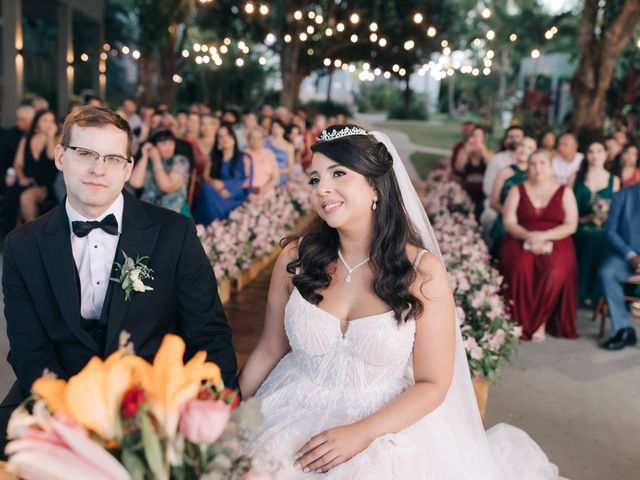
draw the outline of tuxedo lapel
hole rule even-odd
[[[63,317],[69,328],[79,340],[98,354],[102,353],[95,339],[81,327],[80,304],[80,296],[76,279],[77,275],[71,245],[69,223],[64,206],[60,205],[54,212],[43,230],[36,235],[41,255],[49,282]]]
[[[123,253],[135,260],[138,257],[151,256],[160,230],[160,225],[152,222],[141,203],[125,192],[124,197],[123,222],[122,229],[114,261],[120,264],[124,261]],[[118,338],[130,303],[137,300],[137,296],[146,294],[138,292],[132,292],[129,301],[125,301],[125,295],[120,284],[114,284],[110,293],[110,300],[108,294],[107,327],[107,333],[105,345],[106,352],[113,351],[115,347],[111,348],[113,343]]]

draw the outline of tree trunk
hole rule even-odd
[[[326,102],[329,103],[331,100],[332,87],[332,83],[334,71],[333,67],[330,67],[329,70],[328,77],[328,81],[326,98]]]
[[[578,40],[581,54],[580,64],[571,82],[574,107],[573,114],[573,124],[580,138],[602,133],[606,110],[606,94],[613,78],[616,65],[640,18],[640,0],[625,0],[617,16],[610,25],[601,27],[604,34],[597,36],[595,32],[598,21],[599,0],[586,0],[580,19]]]
[[[138,76],[135,96],[139,104],[146,105],[150,105],[153,103],[154,81],[157,71],[157,64],[155,59],[154,52],[148,52],[142,54],[138,62]]]
[[[299,95],[300,85],[309,72],[304,70],[299,64],[300,45],[294,35],[292,42],[283,44],[281,55],[281,71],[283,86],[280,98],[280,104],[290,109],[295,108]]]
[[[176,89],[176,85],[173,79],[173,75],[177,73],[177,58],[175,50],[175,46],[176,38],[174,29],[165,39],[160,51],[160,55],[158,83],[158,89],[157,94],[159,102],[167,104],[171,108],[175,107]]]
[[[407,112],[407,115],[411,107],[412,97],[413,97],[413,93],[410,87],[410,78],[408,74],[405,78],[405,88],[403,94],[405,112]]]

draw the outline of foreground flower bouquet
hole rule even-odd
[[[260,420],[260,407],[257,400],[252,399],[241,404],[235,391],[223,388],[219,367],[206,361],[206,352],[200,352],[184,365],[185,344],[179,336],[166,335],[152,364],[122,348],[103,361],[95,356],[77,375],[67,381],[50,378],[40,378],[32,386],[34,396],[12,413],[7,433],[11,440],[6,449],[9,459],[6,469],[23,479],[105,480],[182,479],[226,480],[268,478],[251,471],[251,458],[240,453],[241,430],[258,427]]]

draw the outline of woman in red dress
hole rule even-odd
[[[576,232],[578,220],[577,204],[572,190],[563,186],[553,178],[551,159],[547,152],[539,150],[531,155],[529,161],[528,178],[525,182],[510,190],[504,204],[503,221],[507,235],[501,247],[500,262],[507,286],[507,297],[511,301],[515,320],[522,328],[521,338],[540,342],[544,340],[546,331],[557,337],[576,338],[577,294],[578,278],[576,256],[571,236]]]

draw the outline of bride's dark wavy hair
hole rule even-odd
[[[405,210],[397,180],[393,171],[393,159],[384,144],[378,141],[371,135],[352,135],[329,141],[317,141],[311,148],[312,152],[322,154],[336,162],[366,177],[370,185],[377,190],[378,201],[375,213],[375,229],[370,250],[370,264],[374,274],[373,287],[375,294],[391,307],[398,323],[420,315],[423,309],[422,302],[409,291],[416,277],[416,273],[406,251],[407,243],[424,249],[422,241]],[[293,284],[307,301],[317,306],[324,297],[317,292],[327,288],[331,282],[327,267],[338,259],[339,238],[338,231],[319,218],[304,233],[298,249],[298,258],[287,265],[287,272],[294,275]],[[360,128],[355,125],[336,125],[326,129],[327,133],[347,127]],[[298,237],[289,237],[282,240],[283,247]]]

